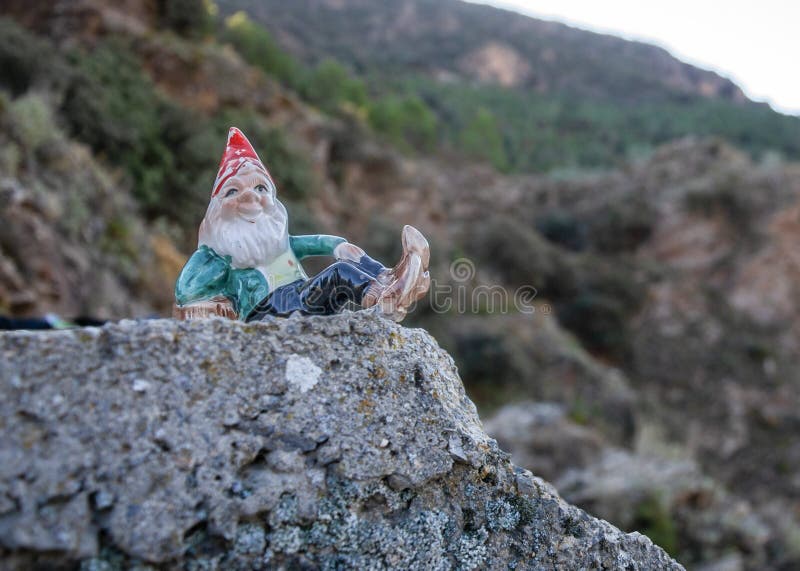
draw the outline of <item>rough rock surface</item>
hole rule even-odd
[[[39,333],[15,332],[0,337],[0,569],[258,569],[264,568],[477,569],[683,569],[642,534],[627,534],[563,501],[548,483],[515,466],[484,431],[450,357],[422,330],[407,329],[363,312],[324,318],[295,318],[248,325],[215,319],[201,322],[127,321],[101,328]]]

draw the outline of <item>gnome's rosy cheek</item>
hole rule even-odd
[[[221,208],[223,212],[227,215],[232,215],[236,214],[238,204],[236,198],[235,194],[230,196],[223,196],[221,203]]]
[[[274,198],[275,192],[274,187],[271,183],[269,184],[260,184],[256,185],[253,189],[257,196],[259,197],[259,201],[265,209],[269,208],[274,205]]]

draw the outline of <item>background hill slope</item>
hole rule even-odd
[[[628,102],[663,100],[677,101],[696,96],[740,102],[747,101],[740,89],[727,79],[677,60],[664,50],[654,46],[572,28],[559,23],[549,22],[490,7],[453,0],[301,0],[287,4],[278,0],[223,0],[217,3],[226,14],[242,9],[269,29],[281,43],[304,60],[314,63],[325,57],[333,57],[349,63],[360,73],[376,70],[387,76],[395,71],[450,75],[455,78],[522,87],[541,93],[558,93]]]
[[[800,157],[800,119],[779,115],[765,105],[750,102],[736,85],[721,76],[680,61],[661,48],[536,19],[495,8],[452,0],[302,0],[288,4],[277,0],[219,0],[223,15],[242,10],[268,30],[281,46],[312,65],[331,57],[346,64],[365,80],[374,94],[418,96],[437,116],[439,140],[471,155],[491,161],[499,169],[515,171],[549,170],[567,167],[606,167],[648,151],[654,146],[688,134],[719,135],[756,154],[772,149],[791,157]]]

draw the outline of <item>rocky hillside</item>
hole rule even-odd
[[[747,99],[736,85],[714,73],[681,62],[662,49],[654,46],[576,29],[562,24],[539,20],[496,8],[454,0],[303,0],[287,4],[278,0],[221,0],[216,3],[227,14],[241,9],[265,25],[281,43],[304,59],[313,62],[327,56],[351,63],[359,71],[391,70],[418,71],[435,76],[457,78],[510,87],[522,87],[541,93],[567,93],[578,97],[604,98],[631,103],[657,99],[674,100],[696,96],[743,102]]]
[[[517,172],[550,171],[576,167],[609,168],[631,157],[649,153],[655,146],[686,135],[720,135],[756,155],[775,150],[789,157],[800,158],[800,119],[775,113],[766,105],[753,103],[729,80],[678,60],[659,47],[581,30],[482,5],[454,0],[303,0],[289,4],[276,0],[218,0],[221,13],[239,18],[245,14],[268,30],[277,43],[303,61],[328,67],[332,58],[344,64],[361,77],[380,103],[368,112],[371,123],[381,126],[402,110],[398,101],[408,98],[427,108],[435,120],[437,141],[472,157],[488,161],[500,170]]]
[[[376,316],[363,314],[281,320],[252,325],[216,320],[188,323],[172,321],[126,322],[97,329],[51,333],[8,333],[1,335],[0,417],[18,421],[4,426],[0,454],[0,561],[9,570],[92,568],[203,569],[413,569],[602,568],[654,570],[683,569],[642,534],[626,534],[564,502],[548,484],[512,464],[485,433],[457,375],[452,359],[424,332],[402,328]]]

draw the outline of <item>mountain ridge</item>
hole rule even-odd
[[[635,101],[659,96],[671,98],[694,97],[715,98],[742,103],[752,103],[734,82],[716,73],[682,61],[660,46],[578,28],[493,6],[450,0],[435,2],[428,0],[404,0],[400,2],[353,0],[300,0],[289,5],[277,1],[221,0],[218,4],[224,14],[244,10],[266,27],[282,45],[303,59],[317,61],[325,54],[346,61],[359,71],[385,66],[397,66],[429,72],[458,72],[466,79],[484,81],[498,78],[480,77],[481,50],[496,43],[518,54],[530,68],[512,83],[542,93],[564,93],[595,97],[612,97]],[[603,83],[602,75],[615,55],[624,65],[610,74],[623,82]],[[630,66],[642,78],[626,77],[626,66]],[[392,52],[392,43],[400,43],[405,53]],[[603,64],[596,69],[581,62]],[[634,82],[636,89],[626,89],[627,82]],[[414,46],[410,57],[407,49]]]
[[[800,118],[775,112],[766,104],[750,100],[732,80],[677,59],[662,47],[568,26],[493,7],[454,0],[399,0],[301,0],[287,4],[272,0],[218,0],[219,14],[229,30],[246,21],[252,36],[293,58],[296,67],[351,76],[371,102],[361,109],[374,130],[394,133],[386,139],[395,146],[430,149],[433,145],[492,164],[499,171],[528,173],[614,168],[633,158],[649,155],[657,146],[688,136],[721,136],[758,159],[773,151],[791,160],[800,159]],[[403,138],[403,129],[423,129],[427,146]],[[404,108],[421,112],[415,117],[404,116]],[[249,62],[261,66],[258,56]]]

